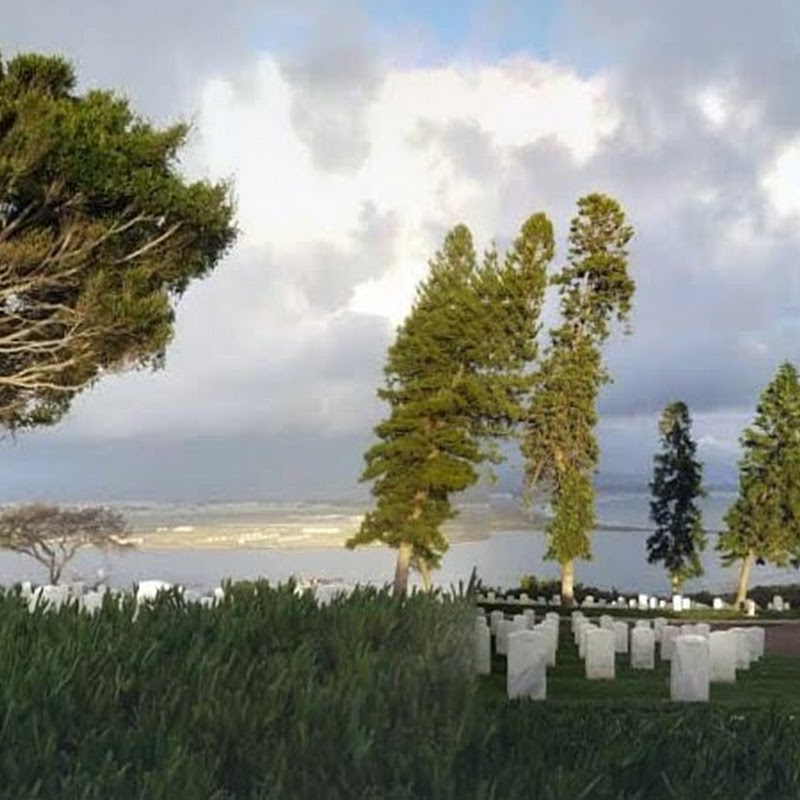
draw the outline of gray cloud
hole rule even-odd
[[[795,83],[800,66],[800,4],[775,0],[768,7],[744,0],[650,4],[645,15],[635,0],[602,3],[568,2],[560,38],[550,48],[563,63],[583,62],[587,45],[608,76],[621,124],[593,158],[581,165],[553,138],[519,148],[505,167],[484,130],[468,121],[419,128],[419,146],[435,148],[496,197],[496,239],[507,243],[526,214],[542,209],[552,215],[562,243],[577,196],[601,190],[620,197],[637,231],[631,250],[636,289],[633,337],[612,340],[606,353],[615,382],[602,393],[603,471],[647,474],[656,439],[655,418],[667,401],[684,398],[696,415],[696,434],[707,437],[704,455],[716,475],[732,475],[736,437],[781,358],[800,360],[800,236],[795,222],[777,224],[759,187],[760,174],[781,144],[800,133]],[[179,308],[178,330],[165,373],[112,379],[88,395],[59,429],[22,436],[17,446],[0,448],[8,496],[52,492],[143,495],[172,491],[176,497],[233,492],[243,497],[354,483],[368,431],[383,411],[374,396],[390,332],[382,319],[340,312],[358,281],[382,274],[397,243],[398,219],[366,204],[352,249],[310,241],[280,263],[267,251],[240,252],[207,281],[191,289]],[[336,20],[320,3],[262,5],[246,0],[224,4],[84,2],[81,21],[67,5],[33,0],[6,0],[1,46],[5,56],[17,50],[55,50],[73,58],[86,85],[120,86],[147,115],[191,114],[200,82],[215,73],[235,74],[260,44],[248,38],[255,28],[291,33],[278,56],[292,92],[293,124],[323,169],[346,171],[361,163],[371,145],[364,135],[363,114],[380,86],[385,67],[362,11],[349,4]],[[704,119],[697,104],[700,91],[715,86],[730,96],[730,118],[718,129]],[[296,292],[313,318],[311,329],[304,328]]]
[[[283,59],[283,72],[293,87],[293,107],[292,120],[298,132],[311,149],[317,166],[327,170],[350,169],[359,166],[368,154],[370,145],[364,124],[364,117],[368,104],[380,87],[383,69],[376,49],[369,44],[365,19],[351,10],[333,9],[329,7],[312,30],[307,41],[298,51]]]

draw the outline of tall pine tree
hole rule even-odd
[[[527,366],[535,359],[539,317],[546,284],[546,269],[553,255],[553,228],[544,214],[535,214],[527,220],[504,259],[492,248],[479,264],[469,230],[463,224],[453,229],[430,264],[430,277],[419,287],[412,311],[399,329],[386,359],[385,384],[377,393],[389,406],[388,415],[375,429],[378,440],[366,453],[362,481],[371,481],[376,507],[366,515],[358,533],[347,542],[348,548],[379,541],[398,550],[393,592],[400,597],[406,593],[409,567],[415,563],[428,584],[430,568],[435,567],[448,545],[440,527],[455,515],[450,497],[477,482],[479,464],[499,461],[497,440],[509,434],[522,415],[522,399],[531,388]]]
[[[662,562],[668,573],[673,592],[679,593],[685,581],[703,574],[700,557],[706,543],[702,525],[702,513],[696,501],[707,494],[702,487],[702,464],[695,458],[696,444],[691,437],[691,420],[688,408],[685,403],[678,401],[666,405],[659,422],[661,438],[661,452],[654,455],[654,474],[650,487],[653,497],[650,503],[650,516],[656,527],[654,532],[647,540],[648,563]]]
[[[561,324],[550,332],[550,343],[539,370],[534,391],[527,413],[521,448],[525,463],[525,479],[529,490],[544,489],[549,496],[553,515],[545,530],[548,540],[546,558],[558,561],[561,571],[561,593],[564,604],[573,603],[575,558],[591,559],[590,534],[595,524],[593,475],[600,455],[596,437],[597,399],[601,386],[611,379],[602,362],[601,348],[610,335],[612,321],[627,322],[635,285],[628,274],[628,245],[633,232],[618,201],[596,192],[580,199],[570,229],[568,263],[551,281],[559,287]]]
[[[726,528],[718,540],[717,549],[723,553],[723,561],[727,566],[741,560],[741,566],[736,598],[737,606],[746,599],[749,576],[753,563],[772,563],[780,567],[800,558],[800,383],[797,370],[790,362],[784,362],[761,395],[753,424],[744,431],[740,440],[743,450],[740,466],[738,497],[725,515]]]

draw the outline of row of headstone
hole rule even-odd
[[[68,603],[76,601],[80,609],[93,614],[101,609],[106,595],[113,596],[119,603],[125,595],[123,591],[103,586],[88,591],[82,582],[74,582],[66,584],[33,586],[27,581],[21,584],[20,595],[27,601],[30,612],[38,608],[48,611],[57,611]],[[137,584],[135,595],[136,601],[139,606],[156,598],[159,592],[173,588],[173,584],[158,580],[145,580]],[[212,595],[205,595],[178,587],[185,600],[191,602],[196,602],[204,606],[211,606],[224,599],[224,590],[218,586]]]
[[[774,595],[772,599],[768,605],[768,609],[775,611],[782,612],[791,610],[791,606],[790,602],[785,600],[779,595]]]
[[[546,668],[555,666],[558,643],[560,618],[556,612],[548,612],[538,625],[533,609],[527,609],[509,619],[502,611],[495,610],[490,613],[488,619],[482,611],[478,611],[475,622],[475,662],[477,674],[489,674],[491,670],[491,640],[494,635],[496,653],[507,658],[507,694],[510,699],[525,697],[533,699],[546,699]]]

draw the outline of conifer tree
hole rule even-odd
[[[591,559],[590,534],[595,524],[593,475],[600,455],[595,433],[597,399],[601,386],[611,379],[602,362],[601,348],[610,335],[612,321],[627,322],[635,285],[628,274],[628,245],[633,232],[618,201],[596,192],[581,198],[570,227],[568,264],[550,281],[559,288],[561,325],[550,331],[550,342],[537,374],[534,392],[527,411],[521,449],[525,462],[525,479],[529,490],[544,489],[549,496],[553,515],[546,528],[548,547],[545,558],[558,561],[561,571],[561,593],[564,604],[573,603],[574,559]]]
[[[695,457],[696,445],[691,436],[691,419],[686,403],[678,401],[666,405],[659,422],[661,438],[661,452],[654,455],[654,475],[650,487],[653,497],[650,504],[650,516],[657,528],[647,540],[648,563],[663,562],[669,575],[673,593],[679,593],[684,581],[703,575],[699,554],[704,550],[706,543],[702,525],[702,514],[696,500],[707,495],[702,486],[702,465]]]
[[[442,248],[431,261],[429,278],[419,287],[414,305],[389,349],[384,371],[386,384],[377,393],[389,406],[387,417],[374,429],[378,439],[366,452],[362,481],[371,481],[376,508],[366,514],[358,533],[347,542],[348,548],[379,541],[398,549],[394,591],[399,597],[406,593],[409,567],[413,561],[425,575],[435,567],[448,545],[440,527],[455,515],[450,497],[477,482],[479,464],[499,462],[497,443],[521,420],[523,396],[529,391],[531,380],[526,368],[535,359],[539,317],[546,284],[546,268],[553,255],[553,228],[544,214],[535,214],[524,223],[519,235],[502,260],[492,247],[479,264],[469,230],[461,224],[446,235]]]
[[[161,367],[174,330],[174,305],[190,284],[213,271],[236,238],[229,183],[188,182],[180,173],[178,158],[189,131],[183,123],[159,129],[137,116],[123,96],[107,91],[75,92],[77,78],[71,65],[62,58],[23,53],[0,65],[0,433],[56,423],[68,410],[76,396],[104,376],[135,367]]]
[[[717,549],[723,553],[723,563],[727,565],[742,561],[735,604],[740,605],[746,598],[749,575],[753,563],[771,563],[779,567],[800,560],[800,383],[797,370],[790,362],[784,362],[763,392],[757,407],[754,423],[743,432],[740,441],[744,452],[739,466],[739,495],[725,515],[725,529],[719,539]]]

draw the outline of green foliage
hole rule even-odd
[[[752,554],[759,563],[769,562],[783,567],[791,560],[800,559],[800,382],[796,368],[785,361],[762,394],[756,412],[754,423],[743,432],[741,439],[743,451],[740,468],[738,497],[725,515],[726,528],[720,536],[717,547],[723,554],[723,561],[728,564]]]
[[[448,546],[440,526],[456,514],[449,498],[478,481],[478,465],[500,459],[493,442],[506,435],[521,417],[521,402],[532,382],[525,368],[536,355],[536,333],[546,282],[546,267],[553,254],[553,228],[543,214],[534,214],[526,222],[503,260],[493,248],[479,264],[469,230],[461,224],[452,230],[430,264],[430,277],[419,287],[414,305],[389,349],[385,371],[385,386],[377,393],[389,406],[389,416],[374,429],[379,440],[366,452],[362,480],[373,482],[372,493],[377,501],[375,509],[367,514],[358,533],[347,543],[350,548],[377,540],[393,547],[410,544],[414,558],[434,566]]]
[[[696,445],[691,436],[691,418],[686,404],[679,401],[666,405],[659,423],[661,438],[661,452],[654,455],[654,476],[650,486],[653,497],[650,504],[650,516],[657,528],[647,540],[648,563],[663,562],[674,588],[679,589],[684,581],[703,574],[699,555],[705,547],[701,510],[695,501],[707,495],[702,486],[702,465],[695,457]]]
[[[97,798],[298,800],[511,798],[548,797],[635,798],[740,797],[744,788],[752,798],[796,797],[800,791],[799,725],[794,661],[767,656],[731,687],[712,686],[712,707],[699,709],[668,704],[665,666],[650,675],[634,674],[622,665],[616,682],[587,682],[565,625],[557,665],[548,677],[550,700],[545,704],[505,700],[504,665],[495,658],[494,673],[478,683],[472,675],[473,604],[463,596],[417,594],[395,601],[384,591],[364,588],[319,607],[310,593],[299,595],[291,584],[275,589],[257,582],[226,586],[225,601],[211,608],[187,603],[174,590],[137,609],[132,597],[107,596],[102,610],[91,616],[71,605],[54,612],[29,611],[20,597],[0,595],[0,798]],[[766,705],[781,690],[785,696],[780,708]]]
[[[324,798],[441,796],[442,787],[449,784],[474,701],[471,641],[473,607],[464,599],[415,595],[399,603],[381,591],[364,589],[319,608],[311,595],[297,596],[291,585],[276,589],[258,584],[227,587],[225,601],[213,609],[186,603],[173,591],[137,611],[130,597],[120,604],[109,595],[102,610],[92,617],[71,606],[56,612],[30,614],[19,597],[0,598],[0,797],[81,798]]]
[[[591,554],[589,535],[595,524],[593,477],[599,454],[595,431],[597,416],[596,406],[599,389],[610,379],[601,359],[601,347],[610,334],[610,321],[627,322],[635,285],[627,273],[627,245],[633,233],[618,202],[601,194],[592,194],[578,200],[578,212],[570,227],[568,263],[551,281],[559,287],[561,320],[559,325],[550,331],[550,342],[535,379],[534,391],[527,410],[521,448],[525,463],[525,479],[530,491],[541,487],[548,493],[554,513],[546,528],[549,544],[546,557],[565,564],[576,558],[589,558]]]
[[[74,94],[75,74],[64,59],[31,54],[17,56],[0,69],[0,269],[0,426],[8,429],[56,422],[67,410],[75,395],[103,374],[131,367],[159,366],[172,333],[173,302],[193,280],[209,274],[236,237],[228,183],[186,182],[178,170],[177,156],[187,137],[187,125],[179,124],[160,130],[133,114],[127,100],[104,90]]]

